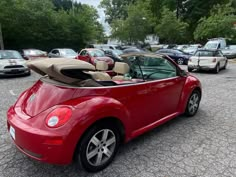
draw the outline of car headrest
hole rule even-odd
[[[96,65],[96,69],[100,71],[107,71],[108,69],[108,64],[104,61],[97,61]]]
[[[52,58],[48,59],[36,60],[27,62],[27,66],[36,72],[41,75],[47,75],[51,78],[55,79],[55,80],[70,84],[71,83],[79,81],[77,80],[82,80],[91,78],[91,76],[85,73],[82,72],[85,71],[94,71],[95,67],[91,64],[86,62],[74,59],[56,58]]]
[[[125,74],[129,73],[130,68],[128,64],[126,63],[120,62],[116,62],[114,67],[113,70],[115,72],[119,74]]]

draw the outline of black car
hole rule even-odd
[[[107,56],[113,59],[115,63],[116,62],[123,62],[123,59],[119,56],[123,54],[124,53],[120,50],[104,49],[106,50],[103,50],[106,56]]]
[[[183,51],[175,49],[161,49],[156,52],[158,54],[163,54],[168,56],[172,59],[177,63],[180,65],[187,64],[188,64],[188,61],[191,56],[191,55],[188,54],[183,52]]]

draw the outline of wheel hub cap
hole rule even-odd
[[[96,133],[90,140],[87,147],[86,153],[86,157],[89,163],[94,166],[98,166],[102,165],[108,161],[110,159],[114,152],[116,144],[116,139],[115,135],[111,130],[107,129],[103,129]]]
[[[196,93],[192,95],[190,99],[188,108],[190,113],[193,114],[197,111],[199,104],[199,97],[197,93]]]

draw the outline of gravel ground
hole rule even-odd
[[[0,124],[2,128],[0,130],[0,177],[73,177],[77,176],[86,177],[155,177],[225,177],[236,177],[236,115],[235,111],[236,99],[236,64],[230,63],[227,70],[222,71],[218,74],[206,73],[192,73],[201,80],[203,88],[203,95],[202,100],[198,114],[194,118],[179,117],[137,138],[121,147],[114,162],[106,169],[101,172],[94,174],[89,174],[78,170],[75,165],[63,166],[57,166],[40,163],[30,159],[18,151],[14,145],[6,129],[6,111],[16,100],[20,93],[33,84],[39,77],[34,73],[29,77],[0,79]]]

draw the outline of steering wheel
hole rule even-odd
[[[144,79],[150,79],[150,77],[154,74],[158,73],[160,71],[156,71],[147,75],[144,75]]]

